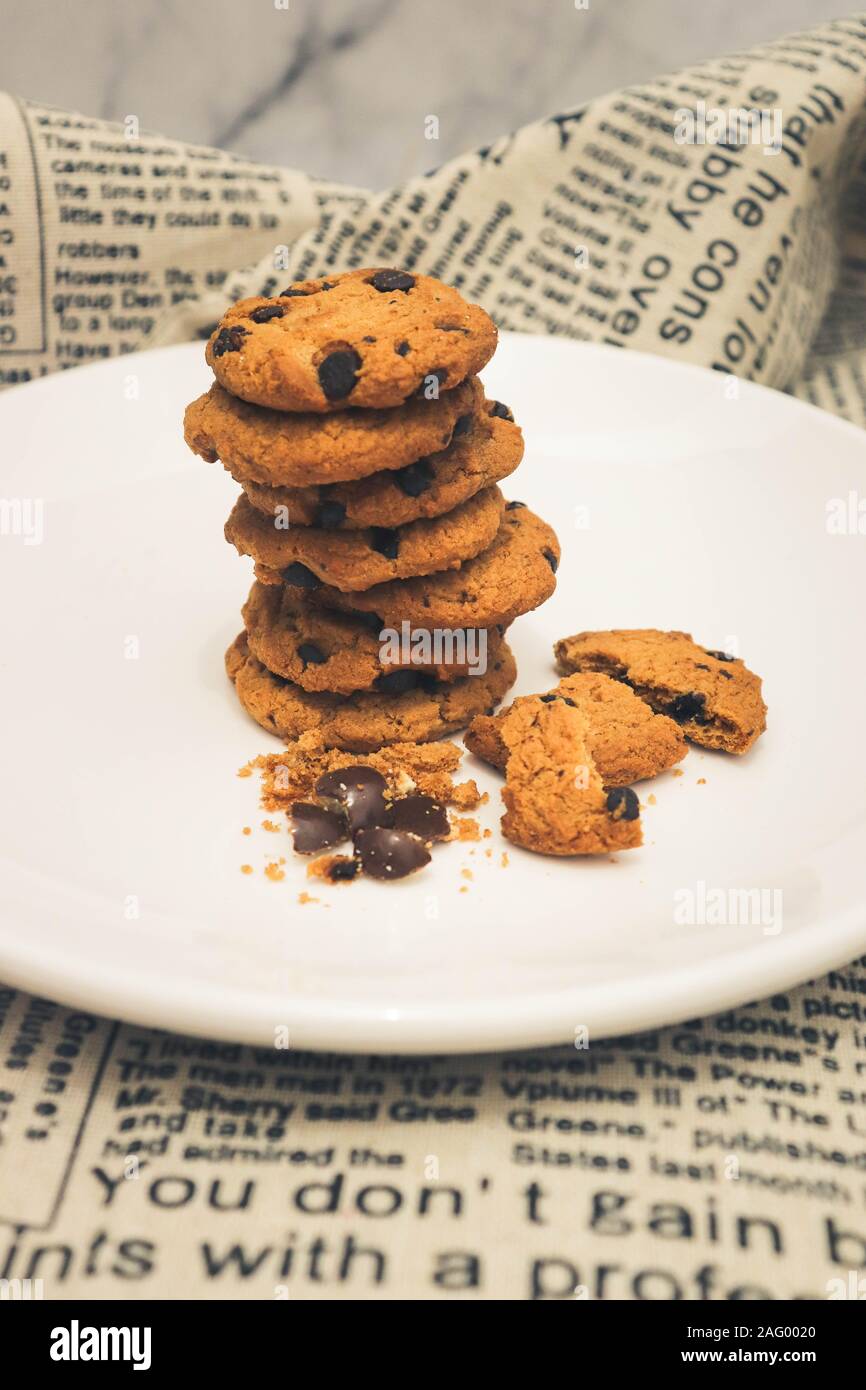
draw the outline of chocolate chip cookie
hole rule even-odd
[[[517,701],[501,724],[501,738],[507,751],[506,780],[502,793],[506,809],[501,824],[504,835],[514,843],[537,853],[560,856],[591,855],[640,846],[642,841],[638,798],[630,788],[622,787],[607,791],[592,756],[587,721],[580,708],[559,698],[551,702],[533,699]]]
[[[404,620],[418,627],[487,628],[508,622],[543,603],[554,592],[560,549],[554,530],[521,504],[508,503],[497,535],[488,548],[455,570],[377,585],[365,591],[348,593],[328,585],[311,589],[307,595],[313,604],[348,611],[376,613],[388,627],[399,627]]]
[[[294,415],[251,405],[232,396],[217,383],[187,407],[184,422],[185,440],[190,449],[210,463],[219,459],[239,482],[253,482],[268,486],[306,487],[359,479],[384,470],[401,470],[423,457],[440,452],[481,413],[484,401],[483,389],[477,378],[472,378],[434,400],[417,399],[395,409],[378,411],[350,409],[333,418],[307,414]]]
[[[444,394],[483,367],[496,349],[497,331],[482,307],[467,303],[457,291],[430,277],[389,269],[365,269],[292,284],[273,298],[256,297],[240,301],[226,311],[209,341],[205,356],[219,382],[236,397],[265,406],[291,412],[333,412],[353,406],[378,409],[399,406],[411,397]]]
[[[257,578],[267,584],[288,584],[303,590],[326,584],[345,592],[364,590],[380,584],[457,567],[489,546],[499,530],[505,500],[496,486],[483,491],[445,515],[411,522],[399,528],[378,527],[342,532],[303,526],[280,526],[280,516],[269,517],[254,508],[244,494],[238,499],[226,524],[225,535],[241,554],[253,556]]]
[[[746,753],[766,727],[766,707],[761,694],[761,681],[742,661],[726,653],[701,647],[685,632],[646,629],[583,632],[556,642],[554,649],[559,669],[564,672],[598,671],[626,684],[655,711],[676,721],[688,740],[707,748],[738,754]]]
[[[407,634],[407,644],[388,641],[377,616],[361,617],[311,607],[295,589],[258,584],[254,583],[242,612],[250,653],[272,672],[307,690],[347,694],[372,688],[388,694],[401,693],[431,680],[442,682],[454,681],[499,660],[503,635],[499,629],[462,631],[440,636],[423,629]],[[651,719],[647,707],[635,701]]]
[[[442,515],[511,474],[521,461],[524,443],[520,429],[510,420],[489,414],[497,403],[487,401],[483,413],[459,417],[449,447],[397,469],[375,473],[358,481],[297,488],[269,486],[239,479],[252,505],[270,516],[284,509],[292,525],[314,526],[330,530],[353,530],[373,526],[398,527],[414,520]]]
[[[248,650],[246,634],[242,632],[226,652],[226,669],[243,707],[263,728],[290,741],[313,728],[319,731],[326,746],[361,752],[372,751],[392,742],[426,742],[465,727],[477,713],[497,705],[516,677],[516,664],[507,643],[503,643],[498,659],[483,676],[471,677],[445,684],[435,683],[393,696],[382,693],[357,693],[348,697],[332,694],[307,692],[267,670]]]
[[[598,772],[606,786],[621,786],[657,775],[681,760],[689,750],[683,732],[671,718],[655,713],[624,684],[595,671],[566,676],[549,692],[540,696],[518,697],[512,705],[494,715],[478,715],[467,731],[464,742],[471,752],[501,770],[505,769],[508,753],[502,734],[503,724],[511,710],[529,699],[550,703],[558,699],[574,704],[584,716],[587,724],[586,740]]]

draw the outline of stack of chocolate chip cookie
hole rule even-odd
[[[421,742],[454,731],[495,706],[515,680],[516,667],[504,635],[511,621],[551,596],[559,546],[552,528],[519,503],[506,501],[497,485],[517,468],[523,453],[522,436],[506,406],[487,399],[476,374],[496,349],[496,328],[484,311],[435,279],[394,270],[358,270],[291,285],[274,297],[242,300],[229,309],[208,341],[207,356],[217,382],[186,411],[185,436],[190,448],[209,461],[219,459],[243,488],[226,524],[226,539],[254,560],[256,578],[242,613],[245,629],[229,648],[225,661],[243,707],[265,728],[289,740],[316,728],[328,746],[365,752],[392,742]]]

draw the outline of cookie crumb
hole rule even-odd
[[[461,871],[461,876],[466,879],[470,881],[474,881],[474,876],[470,868],[463,868]]]
[[[468,810],[477,808],[482,802],[482,798],[474,778],[464,782],[455,785],[452,792],[451,803],[458,808]]]
[[[264,875],[272,882],[277,882],[285,879],[285,871],[279,866],[286,861],[274,861],[267,864],[264,870]]]
[[[468,890],[468,886],[464,885],[460,887],[459,892],[462,893],[466,893],[470,890]]]
[[[654,806],[658,803],[654,793],[650,793],[647,798],[647,804]]]
[[[452,823],[453,834],[451,838],[461,842],[477,841],[481,839],[479,822],[473,818],[455,817]]]
[[[298,894],[298,903],[302,905],[313,904],[319,903],[320,899],[311,895],[304,890]]]
[[[251,865],[247,864],[243,864],[239,867],[241,872],[246,875],[250,875],[253,873],[253,869]]]
[[[268,819],[264,819],[261,823],[263,829],[271,833],[278,833],[281,831],[282,827],[277,823]]]
[[[684,774],[684,769],[677,767],[672,770],[672,777],[682,777]]]
[[[697,779],[697,785],[705,785],[706,783],[706,779],[702,777]]]
[[[243,766],[238,770],[236,775],[240,778],[249,778],[252,774],[254,765],[257,760],[252,760]]]
[[[251,826],[243,826],[242,833],[248,837],[251,833]]]
[[[509,856],[507,851],[503,851],[501,857],[500,864],[502,868],[508,867],[509,863]]]

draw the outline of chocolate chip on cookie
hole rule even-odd
[[[377,271],[367,279],[367,283],[381,293],[393,291],[407,292],[415,287],[416,282],[414,276],[407,273],[392,269],[385,269]]]
[[[212,353],[215,358],[219,358],[227,353],[241,351],[247,330],[239,325],[223,328],[216,332],[213,340]]]
[[[317,364],[317,373],[319,382],[328,401],[342,400],[352,392],[358,380],[358,372],[363,362],[358,353],[350,348],[340,348],[331,352]]]
[[[608,794],[606,800],[606,808],[615,820],[620,819],[630,821],[637,820],[640,813],[640,804],[636,794],[631,787],[621,786],[612,789]]]
[[[276,318],[282,317],[285,312],[284,307],[278,304],[266,304],[257,309],[253,310],[250,317],[254,323],[264,323]]]

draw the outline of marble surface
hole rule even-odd
[[[4,6],[0,52],[0,87],[42,102],[112,119],[136,115],[142,127],[366,187],[384,188],[534,119],[701,58],[731,52],[784,33],[822,23],[844,11],[838,0],[741,0],[719,6],[680,0],[577,0],[496,0],[139,0],[133,5],[103,0],[27,0],[27,4]],[[425,138],[425,119],[438,118],[438,140]]]

